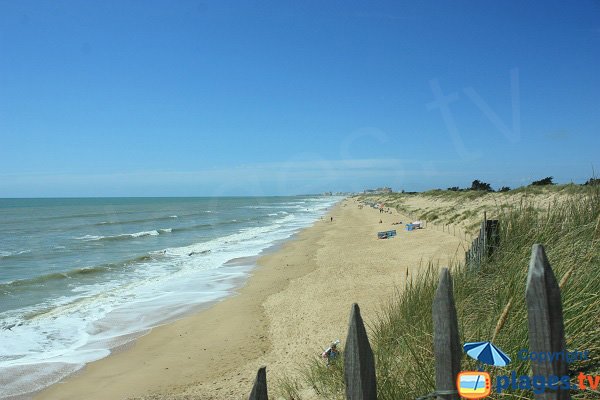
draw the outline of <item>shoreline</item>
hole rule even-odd
[[[30,397],[34,393],[74,374],[85,365],[114,353],[115,349],[145,334],[148,330],[198,311],[232,294],[247,280],[258,256],[315,221],[342,197],[307,196],[293,197],[267,198],[258,197],[160,200],[128,199],[117,201],[98,199],[74,201],[55,215],[52,202],[40,201],[35,209],[47,223],[37,227],[24,224],[38,240],[27,240],[27,235],[16,238],[14,257],[1,268],[2,278],[2,298],[0,336],[3,345],[0,370],[0,398]],[[8,219],[17,225],[29,219],[18,206]],[[53,263],[47,264],[45,256],[49,248]],[[129,215],[134,208],[136,217]]]
[[[102,393],[99,397],[89,392],[90,382],[102,380],[106,378],[101,372],[106,368],[112,368],[113,363],[121,365],[128,356],[124,354],[136,349],[136,354],[142,347],[145,354],[152,354],[150,348],[155,346],[154,336],[162,343],[166,341],[172,330],[189,332],[187,327],[198,324],[207,324],[212,326],[221,320],[216,315],[223,313],[231,315],[235,314],[234,309],[239,306],[235,300],[238,296],[250,295],[255,298],[257,290],[265,294],[273,292],[279,284],[287,282],[287,277],[284,282],[279,279],[268,279],[270,285],[260,284],[260,288],[248,287],[255,276],[264,274],[263,261],[292,243],[302,239],[302,234],[321,220],[317,220],[309,226],[301,229],[286,239],[276,241],[256,256],[246,257],[242,260],[238,259],[230,260],[224,264],[236,265],[239,261],[249,261],[254,264],[247,278],[237,283],[231,293],[222,299],[209,302],[186,312],[183,316],[174,320],[169,320],[162,324],[150,329],[126,344],[111,349],[111,354],[104,358],[87,364],[82,368],[45,388],[28,394],[10,397],[6,400],[70,398],[77,399],[105,399],[107,395],[104,385],[101,386]],[[162,384],[154,385],[150,383],[147,390],[129,390],[125,387],[131,384],[128,383],[113,391],[108,391],[110,398],[127,398],[133,396],[138,396],[163,388]],[[202,346],[202,354],[196,348],[196,354],[203,358],[212,360],[217,359],[217,355],[224,353],[226,349],[216,343],[210,343],[206,346]],[[172,376],[168,379],[177,384],[189,383],[187,379],[176,376]],[[140,385],[146,386],[146,373],[141,373]],[[235,319],[240,319],[233,326],[246,319],[240,315],[236,315]],[[219,373],[212,374],[207,371],[205,377],[219,376]],[[342,202],[338,202],[329,209],[328,213],[337,207]],[[224,331],[231,332],[232,324],[228,324]],[[266,330],[262,329],[262,333],[256,337],[266,337]],[[180,332],[179,337],[182,342],[177,345],[186,345]],[[229,346],[236,340],[225,339]],[[265,286],[270,286],[272,290],[265,291]],[[266,347],[261,339],[261,349]],[[164,367],[163,373],[168,371],[169,367]],[[262,324],[254,327],[260,329]],[[114,388],[114,382],[109,385]],[[129,371],[125,368],[121,371]],[[232,300],[232,304],[227,303]],[[188,360],[193,358],[189,356]]]
[[[206,399],[248,398],[258,366],[267,365],[270,391],[274,388],[273,382],[293,373],[293,369],[315,356],[333,339],[345,338],[348,313],[352,302],[359,302],[366,320],[372,319],[383,304],[400,288],[408,270],[412,276],[419,271],[419,263],[433,258],[448,263],[459,244],[458,239],[438,231],[399,232],[397,237],[387,240],[376,240],[376,231],[403,228],[390,225],[404,216],[397,214],[382,214],[372,209],[359,210],[355,199],[345,199],[329,210],[326,219],[319,220],[261,256],[246,283],[233,294],[211,306],[179,320],[157,327],[122,350],[88,365],[78,373],[37,393],[34,399],[121,399],[132,398],[167,399],[188,396]]]

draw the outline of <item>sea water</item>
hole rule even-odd
[[[295,196],[291,197],[160,198],[0,199],[0,398],[23,395],[50,385],[81,368],[87,363],[105,357],[116,347],[127,343],[154,327],[227,296],[246,278],[253,267],[252,257],[314,222],[340,198],[315,196]]]

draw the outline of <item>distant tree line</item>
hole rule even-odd
[[[447,188],[447,190],[452,191],[469,191],[473,190],[490,192],[494,192],[494,191],[490,184],[476,179],[472,183],[471,187],[467,188],[462,188],[462,189],[457,186]],[[507,191],[511,189],[507,187],[503,187],[500,191]]]
[[[547,177],[545,178],[537,181],[533,181],[531,184],[531,186],[536,186],[553,185],[553,177]]]
[[[446,189],[449,191],[477,191],[494,192],[494,190],[489,183],[484,182],[477,179],[472,182],[471,187],[461,188],[457,186],[449,187]],[[554,185],[553,178],[552,176],[538,180],[534,181],[529,186],[537,186]],[[591,178],[582,185],[600,185],[600,178]],[[507,186],[502,186],[497,192],[507,192],[511,190],[511,188]]]

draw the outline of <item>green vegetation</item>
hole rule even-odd
[[[461,215],[457,213],[449,217],[448,221],[446,222],[449,224],[451,224],[458,220],[460,220],[459,219]]]
[[[584,194],[588,192],[588,187],[598,185],[599,180],[593,180],[593,178],[589,181],[582,185],[572,183],[560,185],[555,184],[551,185],[537,185],[523,186],[512,190],[508,187],[503,187],[496,193],[501,193],[504,195],[508,195],[521,193],[534,195],[539,194],[550,194],[554,193],[571,194]],[[488,191],[484,190],[467,190],[463,189],[455,190],[455,188],[450,188],[447,190],[438,189],[426,191],[420,194],[424,196],[448,199],[465,200],[471,200],[490,195]]]
[[[558,185],[526,186],[517,188],[509,191],[507,194],[515,194],[519,193],[535,195],[538,194],[584,194],[589,192],[589,188],[585,185],[581,185],[570,183],[571,184]]]
[[[466,271],[463,265],[451,266],[454,283],[454,292],[462,342],[491,340],[514,360],[507,368],[485,368],[492,376],[509,374],[512,369],[519,375],[530,375],[530,363],[516,359],[517,351],[528,348],[528,335],[526,306],[524,301],[527,270],[532,244],[544,243],[548,257],[561,288],[567,348],[571,350],[590,350],[591,360],[569,364],[571,376],[576,377],[580,371],[593,375],[600,375],[600,297],[598,291],[600,280],[598,269],[600,262],[600,186],[596,185],[577,186],[577,195],[541,211],[526,202],[516,207],[498,207],[501,241],[499,247],[492,257],[484,262],[480,270],[473,272]],[[377,316],[362,316],[370,322],[370,338],[376,361],[379,399],[412,399],[434,391],[434,378],[431,307],[438,279],[437,269],[430,265],[419,279],[405,283],[404,287]],[[321,399],[342,399],[344,391],[341,363],[332,368],[324,367],[322,360],[315,359],[305,370],[296,385],[312,388]],[[462,370],[476,369],[475,361],[465,355],[462,361]],[[572,392],[572,399],[582,399],[598,396],[589,392]],[[533,398],[533,392],[509,392],[513,398]],[[575,190],[569,184],[552,190],[558,192]],[[297,390],[287,399],[299,399]],[[493,391],[490,399],[501,398]]]
[[[536,186],[553,185],[553,177],[547,177],[545,178],[537,181],[533,181],[531,184],[532,186]]]
[[[376,194],[357,195],[359,200],[372,199],[380,199],[384,198],[388,201],[395,201],[410,196],[419,195],[434,196],[450,198],[462,198],[473,199],[484,195],[488,192],[495,192],[490,184],[476,179],[472,182],[471,187],[463,188],[456,186],[449,187],[445,190],[439,189],[430,190],[422,192],[406,192],[403,190],[399,193],[394,193],[386,195]],[[547,191],[551,193],[566,191],[569,193],[582,193],[586,191],[585,186],[589,186],[600,185],[600,178],[593,177],[581,184],[572,183],[566,184],[557,184],[553,182],[553,177],[548,177],[535,181],[528,186],[524,186],[514,189],[504,185],[497,190],[501,193],[519,193],[523,192],[535,194],[543,193]]]
[[[471,190],[481,191],[485,191],[489,192],[493,191],[490,184],[478,180],[474,180],[470,189]]]
[[[431,197],[441,198],[446,199],[467,200],[471,200],[488,195],[488,192],[483,190],[461,190],[457,191],[451,190],[443,190],[437,189],[420,193],[421,195]]]

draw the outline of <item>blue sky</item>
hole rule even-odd
[[[326,1],[0,1],[0,197],[75,196],[158,196],[299,194],[327,191],[355,191],[384,185],[407,190],[468,186],[473,179],[514,187],[551,175],[560,183],[583,182],[600,170],[600,3],[596,1],[563,2],[477,1],[372,2]]]

